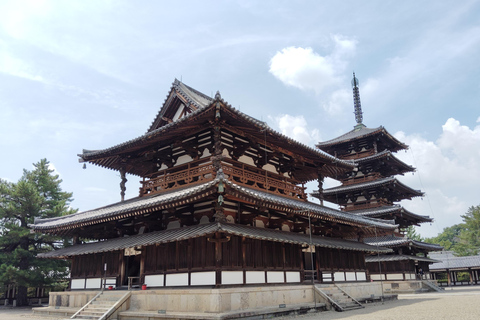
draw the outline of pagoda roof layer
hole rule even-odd
[[[388,177],[380,179],[359,183],[343,186],[343,185],[327,189],[323,191],[324,196],[334,195],[340,193],[344,193],[353,191],[357,191],[385,186],[394,184],[397,187],[408,193],[413,197],[418,196],[422,196],[425,194],[419,190],[413,189],[402,183],[394,177]],[[318,191],[315,192],[318,194]]]
[[[168,192],[154,194],[150,196],[138,197],[93,210],[73,214],[60,217],[45,219],[36,219],[35,224],[31,226],[34,231],[51,232],[76,228],[138,215],[194,202],[210,195],[217,191],[217,183],[222,182],[231,189],[233,195],[270,208],[301,215],[316,217],[335,222],[358,226],[375,226],[382,229],[393,230],[399,226],[390,221],[353,215],[306,201],[293,199],[262,191],[241,186],[225,179],[222,172],[213,180],[205,183]]]
[[[389,149],[392,151],[396,151],[409,148],[408,146],[398,140],[392,135],[382,126],[375,128],[367,128],[365,125],[355,126],[354,129],[336,138],[326,141],[317,143],[317,147],[321,149],[340,144],[346,143],[363,138],[378,135],[382,135],[394,143],[395,147]]]
[[[374,160],[388,158],[389,162],[390,160],[392,166],[393,164],[402,169],[401,172],[402,173],[415,171],[415,168],[407,164],[399,159],[389,150],[385,150],[378,153],[368,156],[361,158],[355,159],[355,163],[362,164],[370,162]]]
[[[37,255],[41,258],[53,258],[64,259],[74,256],[122,250],[129,248],[159,244],[178,241],[200,237],[220,232],[230,235],[242,236],[252,239],[289,243],[301,245],[312,245],[324,248],[338,249],[368,252],[379,252],[383,253],[390,252],[392,249],[375,247],[359,242],[340,239],[317,236],[312,236],[310,241],[310,235],[283,231],[253,227],[249,226],[218,222],[213,223],[153,232],[144,234],[107,240],[68,247]]]
[[[471,268],[480,269],[480,255],[473,256],[453,257],[440,258],[439,255],[435,255],[435,258],[443,260],[433,264],[429,267],[430,271],[441,271],[459,269],[467,269]]]
[[[384,247],[390,247],[388,248],[407,246],[415,247],[432,251],[439,251],[444,250],[442,246],[436,244],[432,244],[411,239],[404,237],[400,237],[392,235],[385,236],[368,238],[364,238],[364,242],[371,245],[376,245]]]
[[[407,218],[411,219],[416,220],[420,223],[427,222],[433,222],[433,219],[428,216],[418,215],[411,212],[399,205],[393,205],[389,206],[384,206],[359,210],[355,210],[349,211],[349,213],[362,216],[378,218],[383,216],[397,213],[401,214]]]
[[[371,255],[373,256],[369,256],[365,257],[365,262],[367,263],[395,261],[404,261],[408,260],[419,261],[434,263],[440,261],[425,257],[416,256],[408,255],[379,255],[381,256]]]
[[[125,166],[125,162],[134,153],[143,153],[150,148],[158,148],[164,145],[170,145],[179,137],[190,134],[193,127],[205,128],[218,114],[222,114],[220,118],[232,122],[239,122],[241,129],[259,141],[264,141],[271,145],[280,146],[283,150],[290,149],[300,159],[307,159],[312,162],[324,164],[321,169],[326,176],[334,177],[347,170],[351,170],[356,166],[352,161],[339,159],[321,150],[312,148],[270,128],[266,123],[249,116],[234,108],[222,99],[218,93],[213,100],[176,80],[172,86],[181,96],[196,102],[197,108],[184,116],[166,123],[156,129],[155,123],[160,124],[158,120],[161,115],[161,111],[147,133],[138,137],[108,148],[100,150],[90,150],[84,149],[82,153],[78,154],[80,162],[89,162],[109,169],[118,170],[125,169],[127,173],[143,177],[146,173],[137,166]],[[165,109],[169,105],[164,105],[161,110]],[[312,179],[302,180],[307,181]]]

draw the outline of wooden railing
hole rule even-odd
[[[357,210],[374,208],[382,206],[391,205],[393,204],[381,199],[377,199],[375,203],[371,202],[361,203],[363,204],[353,205],[347,206],[343,208],[343,211],[348,211]]]
[[[189,164],[175,168],[159,171],[155,176],[148,180],[141,181],[142,186],[140,188],[140,196],[148,194],[161,192],[182,187],[186,185],[214,179],[216,173],[212,163],[203,161],[203,163],[193,162]]]
[[[349,185],[366,182],[373,181],[379,179],[383,178],[382,177],[380,174],[376,173],[373,173],[365,175],[364,176],[346,180],[342,181],[343,186]]]
[[[261,169],[246,164],[233,161],[229,159],[222,161],[222,169],[229,180],[234,182],[237,184],[285,196],[296,199],[301,199],[303,200],[307,198],[305,191],[306,188],[302,186],[297,186],[298,182],[292,179]]]
[[[293,179],[252,166],[228,159],[224,159],[221,163],[222,168],[226,178],[234,183],[244,186],[285,196],[296,199],[306,199],[305,187],[297,185],[299,183]],[[149,180],[147,176],[141,183],[140,192],[140,196],[157,193],[182,187],[191,184],[199,183],[214,179],[216,175],[215,169],[211,161],[205,159],[201,161],[192,162],[188,164],[165,170],[159,171],[152,175]]]

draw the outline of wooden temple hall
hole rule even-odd
[[[105,275],[108,285],[119,288],[135,281],[150,288],[199,286],[215,288],[233,286],[258,286],[308,283],[371,282],[365,256],[370,254],[383,255],[394,251],[390,248],[366,244],[363,239],[392,235],[400,226],[391,220],[333,209],[308,201],[304,183],[317,180],[320,188],[325,177],[339,178],[355,170],[356,163],[350,159],[341,159],[321,150],[308,147],[273,130],[264,122],[255,119],[230,106],[218,93],[212,98],[203,94],[175,79],[162,107],[144,135],[102,150],[84,150],[79,156],[81,161],[119,172],[121,179],[121,201],[96,209],[56,218],[35,220],[33,231],[73,238],[75,245],[41,255],[45,258],[71,260],[71,289],[100,289]],[[140,181],[138,197],[124,199],[126,174]]]

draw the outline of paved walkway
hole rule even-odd
[[[381,303],[367,304],[367,308],[344,312],[336,312],[334,311],[294,317],[283,317],[284,320],[290,319],[307,320],[320,319],[324,320],[343,319],[368,320],[408,320],[427,319],[438,320],[445,319],[476,320],[480,319],[480,286],[468,286],[464,287],[446,288],[445,292],[439,293],[403,294],[399,295],[397,300]]]
[[[331,311],[295,317],[286,317],[280,318],[286,320],[288,319],[307,320],[319,319],[324,320],[343,319],[368,320],[397,320],[427,319],[438,320],[447,319],[476,320],[480,319],[480,286],[447,288],[444,293],[403,294],[399,296],[398,300],[381,303],[367,304],[367,308],[344,312],[339,312]],[[64,319],[64,317],[51,317],[33,316],[30,308],[10,308],[0,307],[0,320],[51,320]]]

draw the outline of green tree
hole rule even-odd
[[[425,239],[425,242],[434,244],[438,244],[442,246],[447,251],[453,250],[455,245],[458,243],[461,230],[465,229],[463,224],[457,224],[450,227],[444,228],[442,232],[435,237]]]
[[[480,205],[475,206],[471,206],[468,210],[465,215],[461,215],[464,221],[463,226],[464,228],[461,230],[458,243],[454,246],[454,250],[458,256],[462,256],[477,255],[480,250]]]
[[[27,287],[35,287],[50,286],[68,274],[68,266],[67,261],[35,258],[37,254],[50,251],[65,245],[65,240],[49,235],[31,233],[28,226],[34,223],[36,218],[50,218],[69,214],[75,212],[68,206],[72,199],[72,193],[62,191],[60,185],[62,181],[49,167],[49,163],[45,158],[34,164],[34,170],[30,171],[24,170],[23,175],[17,183],[8,182],[0,179],[0,284],[4,286],[10,284],[18,286],[17,305],[19,306],[28,304],[27,295]]]
[[[405,233],[407,237],[408,238],[413,240],[422,241],[424,240],[416,231],[415,227],[412,224],[405,229]]]

